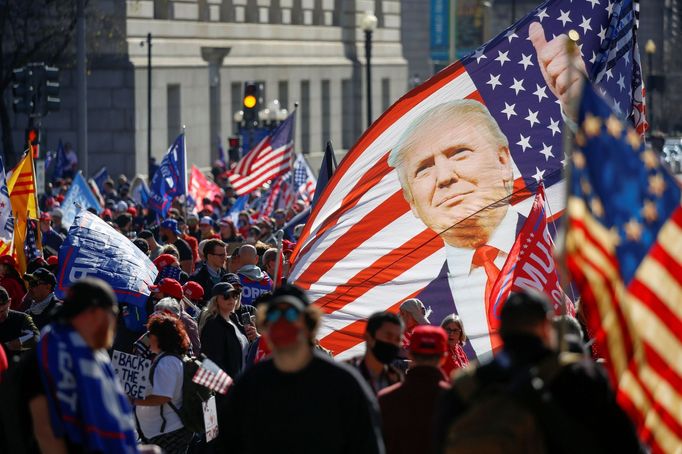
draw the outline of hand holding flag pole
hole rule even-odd
[[[565,42],[565,51],[568,62],[565,79],[572,83],[573,88],[564,92],[565,100],[564,109],[569,119],[576,119],[578,98],[580,94],[585,72],[584,63],[580,56],[577,44],[580,35],[574,30],[569,30],[568,38]],[[557,248],[560,252],[558,269],[561,291],[570,286],[567,261],[564,246],[565,228],[557,238]],[[573,141],[573,131],[574,121],[564,121],[562,136],[562,148],[567,160],[570,160]],[[565,327],[563,322],[558,325],[559,352],[568,352],[568,346],[565,336]],[[562,299],[561,312],[562,316],[568,315],[567,300],[564,295]],[[570,181],[571,165],[564,166],[565,181]],[[532,29],[529,33],[535,47],[537,38],[533,39]],[[569,185],[566,185],[566,198],[570,190]],[[576,71],[574,61],[578,61],[578,71]],[[544,76],[546,71],[541,63],[541,69]],[[555,89],[548,83],[553,93]],[[575,309],[577,315],[580,306]],[[559,93],[555,93],[560,100]]]

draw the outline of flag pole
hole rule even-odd
[[[294,151],[291,155],[290,160],[290,170],[291,168],[290,177],[290,187],[293,191],[294,181],[294,166],[296,151],[295,147],[296,137],[296,118],[295,116],[292,128],[293,128],[292,140],[295,143],[291,145]],[[299,104],[298,102],[294,102],[294,109],[291,115],[295,115],[297,116]]]
[[[187,170],[186,131],[186,126],[184,123],[182,126],[183,148],[183,168],[184,202],[184,218],[186,223],[188,216],[188,187],[187,180],[188,182]]]
[[[572,95],[569,87],[568,96],[568,104],[566,107],[562,136],[562,149],[567,161],[564,171],[564,180],[566,183],[566,201],[567,205],[570,192],[570,187],[572,168],[572,148],[574,140],[574,135],[572,125],[576,126],[572,118],[577,112],[577,98]],[[570,286],[570,280],[568,274],[568,268],[565,239],[567,220],[565,216],[561,235],[558,239],[560,252],[559,271],[560,284],[563,294],[565,286]],[[579,34],[574,30],[568,31],[568,39],[566,43],[566,47],[568,59],[567,76],[569,83],[572,79],[574,70],[574,56],[578,47]],[[568,352],[568,346],[565,337],[565,327],[563,322],[558,326],[559,346],[559,353]],[[567,304],[565,296],[561,303],[561,312],[562,316],[567,315]]]

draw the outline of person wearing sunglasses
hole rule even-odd
[[[353,368],[335,361],[315,348],[315,336],[320,320],[320,311],[311,306],[307,297],[298,287],[287,285],[278,288],[257,307],[257,325],[272,352],[271,356],[250,367],[239,377],[218,409],[219,436],[215,452],[246,453],[262,453],[281,452],[302,453],[323,451],[328,454],[345,453],[384,453],[376,400],[366,384]]]
[[[221,240],[211,239],[204,244],[204,254],[205,260],[199,268],[190,278],[190,280],[199,283],[203,289],[204,294],[206,299],[210,298],[212,289],[214,285],[221,281],[222,277],[227,273],[226,268],[227,259],[226,246]]]
[[[52,321],[52,313],[55,308],[61,305],[62,301],[55,296],[54,291],[57,282],[55,276],[51,272],[44,268],[38,268],[32,273],[25,273],[24,278],[27,283],[29,288],[27,296],[31,301],[30,305],[26,311],[32,318],[39,331],[50,322]]]
[[[213,286],[210,299],[206,309],[199,317],[200,340],[202,348],[201,352],[214,362],[229,375],[234,378],[242,371],[249,342],[245,335],[240,331],[231,317],[236,308],[239,296],[239,291],[229,283],[220,282]]]

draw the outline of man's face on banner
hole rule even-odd
[[[485,242],[505,214],[508,201],[504,200],[509,194],[512,182],[511,159],[508,147],[500,142],[489,130],[482,115],[470,114],[457,118],[442,116],[414,131],[408,147],[403,150],[402,175],[406,198],[414,214],[431,229],[441,234],[447,243],[457,246],[477,246],[477,243]]]

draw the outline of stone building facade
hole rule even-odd
[[[325,142],[329,139],[340,152],[352,146],[367,126],[366,111],[364,32],[359,28],[364,11],[374,11],[379,26],[373,35],[372,71],[373,115],[375,119],[407,90],[408,70],[401,43],[401,0],[126,0],[96,0],[90,3],[89,14],[107,18],[105,30],[89,28],[87,37],[98,36],[103,45],[93,50],[94,39],[88,41],[88,109],[89,173],[94,173],[104,164],[112,174],[145,174],[147,166],[147,34],[152,33],[152,153],[158,161],[185,124],[190,163],[206,168],[216,156],[216,138],[220,137],[225,147],[226,137],[234,132],[233,114],[240,109],[244,81],[256,81],[264,83],[266,104],[277,98],[290,112],[297,101],[296,150],[315,157],[323,152]],[[44,119],[44,145],[53,149],[59,139],[76,144],[76,101],[72,73],[62,70],[62,111]],[[23,123],[15,122],[18,141],[22,139]]]

